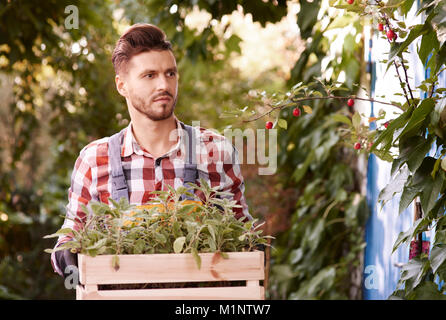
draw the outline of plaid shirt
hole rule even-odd
[[[155,190],[168,190],[167,184],[176,189],[183,185],[184,168],[185,162],[186,138],[184,130],[178,130],[178,136],[176,145],[164,155],[156,159],[138,144],[133,134],[132,127],[132,121],[124,131],[121,147],[122,166],[129,190],[129,200],[131,204],[140,205],[144,204],[154,196],[151,192]],[[82,149],[75,163],[71,179],[71,185],[68,191],[68,202],[65,221],[62,227],[77,230],[82,226],[85,220],[85,214],[82,210],[81,204],[87,205],[90,201],[94,200],[109,204],[108,199],[111,195],[112,188],[109,176],[111,171],[108,153],[108,144],[109,136],[90,143]],[[244,216],[251,220],[244,194],[244,182],[239,163],[237,149],[223,136],[201,127],[193,127],[195,132],[196,150],[196,159],[199,178],[203,178],[213,187],[219,186],[218,190],[234,193],[233,199],[243,208],[233,208],[236,218]],[[62,274],[55,261],[54,252],[50,258],[55,272]],[[56,247],[72,238],[65,236],[61,236],[56,243]],[[203,201],[205,196],[195,189],[195,194]],[[179,120],[175,117],[177,128],[182,128]],[[75,219],[81,223],[75,223],[71,219]]]

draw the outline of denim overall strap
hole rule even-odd
[[[186,157],[184,171],[184,178],[183,185],[187,188],[188,192],[194,194],[194,189],[187,183],[195,183],[198,177],[198,173],[196,160],[195,139],[195,132],[192,126],[187,125],[181,122],[182,127],[186,130],[186,148],[185,146],[186,153]],[[181,200],[194,200],[194,197],[182,194]]]
[[[125,197],[129,203],[129,194],[127,182],[125,178],[122,166],[121,155],[121,142],[123,138],[123,133],[125,129],[124,129],[110,137],[109,142],[109,147],[108,151],[109,159],[111,167],[111,172],[112,192],[111,197],[114,201],[119,202],[121,198]]]

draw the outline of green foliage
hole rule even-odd
[[[321,73],[321,59],[326,56],[327,40],[323,35],[326,30],[346,26],[348,18],[359,32],[362,24],[351,15],[331,19],[327,27],[322,31],[316,20],[316,4],[302,3],[299,24],[302,34],[311,38],[304,52],[292,71],[291,81],[298,82],[288,93],[262,97],[269,111],[245,121],[257,120],[262,117],[275,115],[275,125],[286,130],[282,135],[282,149],[281,160],[282,168],[287,168],[289,164],[297,164],[295,170],[288,173],[290,181],[307,186],[301,194],[309,196],[317,190],[327,190],[333,183],[325,168],[333,169],[341,157],[331,158],[338,140],[351,145],[356,141],[361,143],[361,153],[373,152],[383,160],[392,162],[393,181],[381,192],[379,199],[383,205],[397,194],[402,193],[399,211],[403,211],[419,195],[424,214],[422,220],[418,221],[411,230],[400,234],[394,249],[430,228],[435,227],[436,233],[431,256],[412,261],[404,268],[399,286],[404,286],[403,290],[396,290],[392,297],[412,299],[433,296],[438,298],[444,289],[435,290],[434,278],[444,281],[443,265],[445,261],[443,252],[444,232],[445,187],[444,160],[444,88],[438,87],[438,74],[444,70],[444,31],[446,26],[442,17],[444,4],[438,1],[425,2],[418,13],[426,11],[426,18],[422,24],[410,26],[396,18],[394,13],[398,10],[406,16],[415,1],[408,0],[403,2],[391,1],[384,3],[378,0],[376,4],[356,2],[352,5],[330,3],[338,8],[374,17],[396,33],[401,41],[389,40],[391,46],[387,62],[387,69],[392,66],[397,69],[400,86],[407,103],[385,102],[369,99],[361,99],[397,106],[402,112],[384,129],[371,130],[362,124],[360,113],[347,115],[333,111],[333,102],[330,106],[333,113],[326,117],[325,104],[332,99],[344,99],[332,92],[345,90],[336,86],[336,79],[340,71],[349,71],[344,84],[347,88],[355,88],[354,84],[359,71],[361,58],[355,57],[353,35],[345,37],[341,63],[334,59],[328,66],[333,69],[332,87],[319,81],[320,88],[314,88],[315,83],[309,82]],[[332,248],[331,243],[325,247],[319,246],[327,230],[328,239],[333,239],[334,235],[318,215],[324,209],[324,218],[339,203],[338,194],[321,193],[309,200],[307,207],[301,197],[296,205],[298,219],[293,216],[292,229],[277,240],[279,250],[273,263],[273,296],[284,298],[320,298],[347,297],[340,284],[349,282],[344,276],[354,260],[340,258]],[[418,88],[426,91],[427,97],[423,99],[414,97],[404,56],[410,46],[418,37],[427,46],[418,50],[418,57],[430,68],[431,74]],[[353,225],[360,231],[365,221],[357,212],[346,208],[352,207],[353,199],[342,196],[343,203],[340,219],[334,215],[333,223],[344,222],[347,228]],[[302,106],[309,114],[290,125],[288,109],[296,107],[303,101],[310,101],[310,106]],[[363,246],[360,232],[346,242],[352,252],[360,252]],[[434,142],[442,155],[437,158],[424,156]],[[298,257],[304,255],[312,264],[307,266]],[[330,264],[344,267],[334,274]],[[380,120],[386,116],[383,112],[369,122]],[[339,130],[329,126],[335,123],[343,123]],[[363,209],[368,210],[363,200],[357,201]],[[394,155],[394,147],[399,148],[399,153]],[[294,161],[287,164],[292,155]],[[306,252],[306,246],[313,250]],[[326,129],[331,134],[324,135]],[[339,136],[333,135],[336,130]]]
[[[356,32],[361,32],[361,26],[352,15],[341,21],[325,11],[331,22],[323,31],[317,19],[320,8],[320,1],[307,2],[302,0],[298,19],[301,35],[306,39],[312,37],[292,71],[289,82],[291,89],[286,92],[262,93],[254,98],[255,102],[265,106],[267,111],[260,114],[250,108],[233,111],[246,122],[266,117],[274,121],[274,125],[284,130],[279,130],[279,160],[280,172],[287,178],[283,184],[297,189],[299,196],[294,211],[290,217],[290,228],[277,236],[271,258],[271,273],[268,296],[273,299],[357,299],[361,297],[361,283],[351,275],[362,275],[361,258],[364,246],[363,236],[368,210],[365,198],[359,191],[359,177],[353,168],[358,156],[351,148],[358,137],[365,134],[366,130],[358,125],[359,114],[355,115],[353,121],[345,103],[350,96],[343,95],[347,90],[351,96],[359,88],[353,84],[359,81],[359,67],[361,44],[350,40],[351,47],[345,46],[342,52],[334,54],[341,59],[333,58],[323,70],[322,61],[328,54],[330,43],[325,36],[326,30],[343,27],[347,24],[354,24]],[[338,75],[344,66],[352,66],[346,83],[337,82]],[[295,118],[290,111],[297,107],[302,108],[303,112],[299,118]],[[320,80],[327,75],[325,71],[330,68],[334,70],[328,81]],[[346,133],[352,131],[357,134],[356,138],[346,139]],[[349,127],[339,127],[339,121]]]
[[[387,69],[393,65],[400,72],[399,77],[402,93],[406,100],[405,104],[400,106],[402,111],[395,120],[391,121],[386,130],[377,131],[370,152],[374,152],[381,159],[392,162],[392,180],[381,192],[378,199],[383,205],[397,194],[402,194],[398,213],[402,212],[419,196],[422,209],[422,217],[416,221],[410,229],[400,233],[393,247],[393,251],[415,238],[421,233],[436,228],[430,255],[420,254],[402,267],[401,275],[396,291],[388,298],[393,299],[445,299],[446,287],[435,283],[435,281],[445,281],[446,250],[444,246],[446,221],[445,210],[446,175],[443,160],[446,153],[444,147],[444,116],[445,100],[444,93],[446,89],[439,86],[438,76],[445,68],[445,38],[446,24],[443,19],[445,6],[443,1],[423,1],[417,15],[424,15],[423,23],[416,25],[406,26],[405,17],[413,5],[414,0],[407,0],[400,3],[393,1],[385,3],[378,1],[376,6],[369,4],[358,5],[363,13],[371,16],[384,23],[387,29],[391,28],[403,40],[399,41],[390,41],[391,48],[387,61]],[[417,52],[421,63],[430,69],[429,76],[417,88],[425,91],[425,97],[421,99],[414,97],[404,58],[410,45],[421,37]],[[436,153],[434,157],[426,155],[435,141]],[[390,152],[395,146],[399,151],[396,156]],[[403,18],[397,18],[397,10]],[[344,9],[351,10],[346,5]]]
[[[361,45],[354,42],[350,48],[345,46],[341,54],[339,64],[336,58],[330,60],[326,68],[322,69],[321,61],[327,56],[330,45],[324,33],[331,28],[341,27],[346,24],[353,24],[359,33],[361,28],[352,17],[344,17],[342,22],[326,12],[322,15],[330,17],[330,24],[323,31],[316,20],[319,2],[314,2],[302,7],[299,15],[306,18],[298,21],[302,34],[313,40],[307,42],[307,46],[292,72],[292,76],[289,83],[294,83],[292,91],[303,99],[290,107],[300,106],[301,102],[308,103],[312,111],[299,119],[294,119],[285,107],[281,112],[281,116],[288,120],[288,129],[280,137],[280,144],[283,151],[291,144],[295,145],[290,151],[281,153],[279,160],[282,170],[289,171],[290,180],[286,183],[297,187],[300,195],[291,219],[291,228],[286,232],[278,236],[274,244],[277,249],[273,254],[272,264],[277,265],[272,269],[270,294],[272,298],[291,299],[357,299],[361,297],[360,282],[356,283],[351,275],[362,273],[361,258],[364,246],[363,237],[365,222],[368,215],[368,208],[358,188],[359,178],[355,172],[354,165],[357,157],[352,148],[355,139],[345,140],[343,129],[339,130],[339,120],[353,129],[357,122],[352,123],[350,114],[346,107],[347,96],[343,99],[324,99],[329,96],[342,96],[343,87],[349,88],[349,94],[353,94],[356,88],[353,84],[359,81],[359,68],[352,66],[346,83],[337,83],[337,77],[343,68],[363,59],[357,55],[361,52]],[[333,73],[327,84],[320,81],[312,83],[313,78],[325,77],[325,70],[333,68]],[[303,97],[314,97],[314,100],[305,101]]]
[[[218,191],[216,187],[211,189],[204,179],[200,179],[200,185],[190,184],[193,188],[202,192],[206,196],[206,201],[202,203],[191,203],[186,200],[180,201],[181,194],[186,194],[184,186],[175,191],[172,187],[167,191],[157,191],[155,196],[141,207],[130,205],[124,198],[118,203],[110,199],[114,206],[96,202],[90,204],[91,210],[84,208],[87,218],[84,225],[78,230],[73,230],[69,228],[60,229],[55,233],[43,238],[54,238],[63,235],[71,235],[72,239],[55,249],[46,249],[48,253],[59,250],[70,249],[71,251],[92,256],[107,254],[119,255],[124,254],[183,253],[191,253],[196,260],[199,269],[202,261],[197,253],[208,252],[220,252],[224,258],[225,252],[244,251],[251,251],[260,245],[268,245],[267,240],[270,236],[261,236],[263,230],[259,230],[260,224],[256,224],[256,220],[249,220],[244,223],[245,218],[236,219],[233,212],[233,208],[238,207],[235,200],[228,199],[231,193]],[[115,258],[115,268],[119,268],[119,260]]]

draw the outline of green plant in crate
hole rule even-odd
[[[201,191],[204,196],[204,201],[179,200],[183,194],[193,195],[182,186],[176,190],[169,186],[167,191],[153,191],[154,197],[143,206],[130,205],[124,197],[119,203],[109,198],[114,207],[98,202],[92,202],[89,208],[83,206],[86,217],[85,222],[76,230],[64,228],[44,238],[51,238],[66,235],[72,236],[73,240],[65,243],[56,249],[48,249],[44,251],[50,253],[54,250],[70,249],[74,253],[79,253],[91,256],[106,254],[114,254],[113,265],[117,270],[119,266],[118,255],[123,254],[185,253],[191,253],[199,269],[202,262],[198,253],[211,252],[219,252],[224,259],[228,257],[226,252],[245,251],[251,251],[260,245],[268,245],[267,240],[270,236],[262,234],[261,226],[256,219],[245,221],[245,217],[235,218],[233,208],[239,207],[234,200],[230,199],[231,193],[218,191],[217,187],[211,188],[204,179],[200,179],[200,185],[190,184],[195,189]]]

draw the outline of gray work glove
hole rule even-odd
[[[65,272],[67,266],[72,265],[76,267],[78,266],[77,258],[77,254],[71,252],[70,249],[64,249],[66,250],[62,250],[55,252],[55,255],[56,261],[63,274],[64,279],[65,278],[71,274],[71,272]]]

